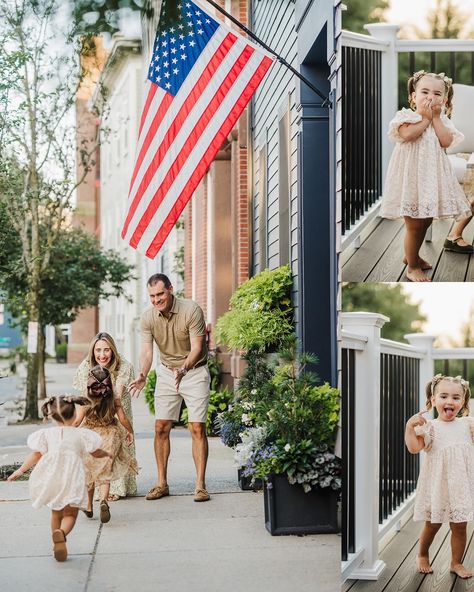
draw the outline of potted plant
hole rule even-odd
[[[333,453],[339,413],[339,392],[328,384],[317,384],[316,374],[306,370],[307,364],[316,362],[314,356],[306,354],[295,357],[289,361],[286,353],[287,363],[277,369],[273,379],[273,397],[265,402],[267,420],[265,424],[266,435],[265,444],[256,453],[250,463],[255,476],[265,480],[265,520],[267,529],[273,534],[304,534],[334,532],[338,531],[337,507],[341,483],[341,462]]]
[[[307,354],[297,356],[294,335],[293,310],[291,306],[291,273],[287,265],[274,271],[265,270],[240,286],[231,299],[230,310],[217,321],[216,330],[218,340],[229,347],[243,350],[247,366],[229,410],[218,418],[221,439],[226,444],[233,447],[241,475],[254,484],[258,478],[264,482],[265,516],[266,527],[273,534],[305,534],[337,531],[337,507],[341,482],[341,462],[333,453],[339,413],[339,392],[328,384],[319,384],[316,375],[308,370],[309,366],[316,363],[315,357]],[[276,352],[269,361],[269,352]]]

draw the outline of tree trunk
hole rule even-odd
[[[38,386],[38,354],[28,354],[27,363],[26,395],[26,404],[24,420],[32,420],[39,419],[37,398]]]
[[[38,395],[39,399],[45,399],[47,395],[46,390],[45,363],[45,348],[46,344],[45,337],[44,328],[41,324],[39,327],[38,340],[38,370],[39,388]]]
[[[38,370],[39,366],[38,362],[38,353],[29,353],[27,359],[26,399],[26,404],[24,420],[34,420],[39,419],[38,406]],[[38,322],[39,317],[38,302],[38,297],[39,291],[37,287],[40,283],[32,281],[34,287],[36,283],[36,289],[32,289],[27,296],[28,312],[28,320]],[[38,352],[38,342],[36,345],[36,352]]]

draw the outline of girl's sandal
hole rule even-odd
[[[57,529],[52,532],[53,548],[53,552],[54,556],[57,561],[62,562],[67,559],[67,554],[66,537],[64,533],[61,529]]]
[[[93,518],[93,507],[91,510],[83,509],[82,510],[85,515],[89,518]]]
[[[111,517],[110,512],[110,510],[108,504],[106,500],[102,500],[100,503],[100,519],[101,523],[107,523],[109,522]]]
[[[113,502],[118,501],[120,498],[120,496],[116,494],[112,494],[108,496],[108,501]]]
[[[463,239],[462,235],[451,239],[446,238],[444,244],[444,250],[458,253],[471,254],[474,252],[474,246],[469,244],[463,245],[459,245],[458,242]]]

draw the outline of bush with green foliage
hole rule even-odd
[[[156,382],[156,370],[152,369],[148,374],[145,385],[143,391],[145,399],[151,414],[154,415],[155,411],[154,404],[154,397]]]
[[[65,363],[67,360],[67,343],[60,343],[58,344],[57,344],[55,349],[56,353],[56,361],[59,363]]]
[[[230,310],[218,319],[215,329],[217,341],[234,349],[263,352],[278,349],[294,333],[293,312],[291,301],[292,275],[289,266],[283,266],[274,270],[266,270],[258,274],[242,284],[233,295],[230,301]]]

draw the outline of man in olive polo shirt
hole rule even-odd
[[[207,363],[206,327],[202,309],[194,301],[175,297],[169,278],[163,274],[155,274],[149,278],[147,285],[149,296],[153,306],[142,314],[141,321],[142,344],[140,358],[140,372],[138,378],[129,385],[130,393],[138,395],[144,386],[153,360],[153,342],[157,343],[160,353],[160,364],[157,370],[157,379],[155,391],[155,433],[154,444],[158,473],[158,483],[146,494],[146,499],[153,500],[169,495],[169,489],[167,481],[167,468],[170,451],[170,432],[174,421],[178,421],[182,399],[187,403],[189,426],[192,437],[192,452],[196,470],[196,482],[195,501],[208,501],[210,497],[206,489],[205,474],[208,455],[208,443],[205,429],[209,399],[210,376]]]

